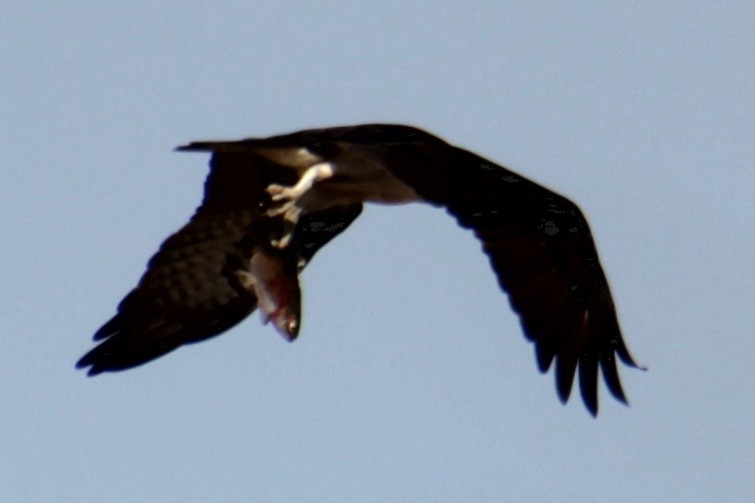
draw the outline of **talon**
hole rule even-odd
[[[290,187],[285,186],[277,184],[271,184],[264,190],[271,196],[271,200],[278,201],[288,199],[295,199],[295,195]]]
[[[273,183],[268,185],[265,190],[268,194],[273,194],[278,193],[285,189],[286,187],[282,185]]]
[[[271,244],[274,248],[283,249],[287,247],[291,240],[292,235],[288,234],[287,234],[278,239],[273,238],[270,242]]]
[[[267,208],[265,212],[266,216],[273,217],[285,214],[292,210],[299,195],[294,188],[278,184],[270,184],[265,188],[265,192],[269,195],[269,199],[273,203],[272,207]]]
[[[283,249],[289,245],[295,232],[298,221],[302,211],[302,209],[296,206],[293,206],[284,213],[283,230],[282,235],[279,240],[275,238],[271,239],[271,245],[276,248]]]
[[[270,208],[265,211],[265,215],[269,217],[273,217],[288,213],[290,211],[294,208],[294,201],[288,201],[284,203],[284,204]]]

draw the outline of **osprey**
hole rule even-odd
[[[567,401],[578,370],[581,394],[588,410],[596,416],[599,371],[614,398],[627,403],[618,375],[616,356],[630,367],[637,367],[622,338],[613,301],[585,216],[573,202],[505,168],[417,128],[400,125],[372,124],[308,130],[260,139],[194,142],[176,149],[182,151],[207,151],[213,154],[203,202],[189,222],[163,243],[136,287],[120,303],[117,314],[96,332],[93,340],[101,342],[78,361],[77,368],[88,368],[89,375],[131,368],[161,356],[185,344],[201,341],[226,331],[260,307],[264,322],[270,321],[287,340],[295,340],[300,328],[300,295],[298,275],[321,247],[347,228],[361,212],[364,202],[391,203],[424,202],[445,208],[465,228],[473,230],[488,257],[501,289],[506,292],[527,338],[534,343],[538,369],[545,374],[555,361],[556,388],[562,403]]]

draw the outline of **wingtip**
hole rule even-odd
[[[541,373],[547,373],[550,368],[555,356],[555,352],[551,348],[547,347],[544,343],[539,343],[535,345],[535,354],[538,368]]]
[[[106,322],[96,331],[92,337],[93,341],[100,341],[109,337],[110,337],[118,332],[122,329],[122,320],[119,312]]]
[[[598,384],[596,380],[587,384],[581,391],[582,400],[585,407],[593,418],[597,418],[599,409],[598,394]]]
[[[102,352],[102,345],[99,345],[94,348],[85,354],[76,362],[75,367],[78,370],[86,370],[87,376],[90,377],[97,375],[109,370],[107,366],[102,364],[102,357],[108,354]]]
[[[90,353],[88,353],[83,356],[76,362],[75,367],[78,370],[82,370],[93,365],[91,358]],[[91,376],[92,368],[89,368],[87,374]]]
[[[626,396],[623,392],[623,389],[621,395],[617,395],[612,393],[615,399],[620,403],[627,407],[631,406],[630,405],[629,401]]]
[[[592,406],[585,404],[587,408],[588,411],[593,419],[597,419],[598,413],[598,408],[597,403]]]
[[[559,379],[557,374],[556,380],[556,384],[557,394],[562,404],[566,404],[570,397],[572,385],[572,381],[564,379]]]
[[[593,402],[589,402],[583,399],[584,404],[591,417],[595,419],[598,415],[598,405],[597,401]],[[570,394],[563,394],[560,388],[557,388],[558,397],[562,405],[566,406],[569,400]]]
[[[564,404],[569,399],[574,382],[577,370],[578,360],[574,355],[569,355],[561,354],[556,358],[555,367],[555,374],[557,393]]]
[[[103,369],[98,368],[93,362],[85,361],[86,356],[81,359],[76,363],[75,368],[78,370],[86,370],[87,377],[92,377],[99,374],[103,372]]]
[[[87,361],[89,356],[89,352],[83,356],[76,362],[75,367],[78,371],[79,370],[86,368],[90,363]]]
[[[586,407],[594,417],[597,416],[598,406],[599,364],[598,355],[594,353],[589,353],[582,356],[580,360],[578,369],[580,389],[582,399]]]
[[[647,371],[648,367],[637,363],[629,351],[626,345],[623,340],[619,340],[619,342],[615,349],[616,354],[623,363],[629,367],[638,369],[643,371]]]
[[[100,374],[104,372],[104,370],[96,367],[94,365],[88,369],[87,373],[87,377],[93,377]]]

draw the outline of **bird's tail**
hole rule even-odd
[[[214,151],[229,152],[246,150],[239,142],[231,141],[196,141],[185,145],[179,146],[174,149],[177,151]]]

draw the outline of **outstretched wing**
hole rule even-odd
[[[241,321],[257,307],[257,299],[252,288],[240,280],[239,272],[248,266],[251,253],[259,247],[288,270],[287,274],[295,281],[298,270],[326,243],[347,227],[359,214],[361,207],[339,207],[305,217],[297,230],[294,245],[285,250],[272,249],[269,244],[272,234],[278,232],[279,220],[261,216],[257,208],[265,199],[264,189],[270,182],[285,183],[296,177],[272,163],[247,152],[214,152],[210,172],[205,185],[205,196],[202,204],[188,223],[164,242],[155,256],[149,261],[147,270],[137,285],[120,303],[117,314],[96,332],[93,340],[102,342],[79,360],[77,368],[89,367],[89,375],[133,367],[147,362],[186,344],[200,341],[218,335]]]
[[[521,176],[464,150],[449,146],[449,155],[439,156],[436,150],[445,146],[409,143],[399,155],[406,159],[407,149],[413,149],[414,163],[387,161],[386,167],[430,203],[445,206],[463,227],[472,229],[481,241],[502,289],[508,293],[511,305],[518,315],[527,338],[534,342],[539,370],[546,373],[554,360],[557,390],[563,402],[569,397],[575,374],[579,369],[581,393],[586,406],[594,416],[597,412],[597,382],[600,368],[610,392],[622,402],[627,402],[617,372],[616,355],[629,366],[636,366],[623,341],[610,291],[587,222],[578,207],[567,199]]]

